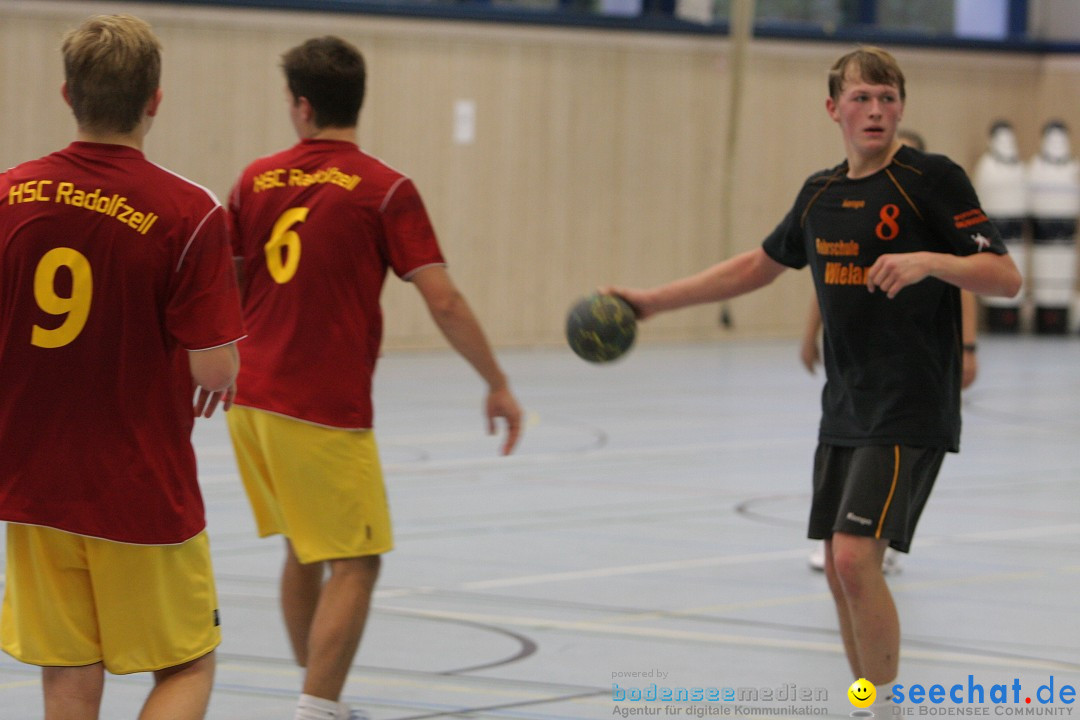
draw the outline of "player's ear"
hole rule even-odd
[[[308,99],[304,96],[300,96],[296,101],[301,114],[302,119],[308,122],[313,122],[315,114],[313,107]]]
[[[70,108],[72,105],[66,81],[61,86],[61,94],[63,99]]]
[[[825,105],[827,112],[832,120],[837,121],[839,120],[837,113],[837,105],[834,99],[831,96],[827,97]]]
[[[163,90],[159,87],[154,94],[148,103],[146,112],[148,116],[152,117],[156,116],[163,97]]]

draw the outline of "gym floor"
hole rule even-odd
[[[395,521],[397,548],[387,556],[371,619],[343,698],[381,720],[457,717],[506,719],[626,717],[629,713],[690,717],[811,715],[849,717],[849,676],[823,575],[809,569],[805,527],[822,376],[806,375],[791,340],[641,346],[610,366],[590,366],[561,348],[500,353],[529,419],[518,453],[502,459],[481,418],[482,385],[458,356],[448,353],[389,353],[382,359],[376,381],[376,424]],[[1080,338],[982,337],[979,380],[966,392],[962,452],[948,456],[909,555],[890,579],[904,627],[900,682],[906,690],[938,684],[956,697],[902,704],[897,714],[1073,714],[1069,691],[1080,685],[1080,625],[1076,621],[1080,579],[1080,371]],[[291,661],[276,602],[282,541],[256,538],[222,419],[200,421],[196,434],[223,621],[216,688],[208,717],[217,720],[290,719],[302,675]],[[0,718],[42,718],[39,671],[0,655]],[[108,676],[102,719],[133,719],[148,689],[148,676]],[[701,688],[700,700],[650,700],[651,694],[690,692]]]

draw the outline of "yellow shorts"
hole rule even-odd
[[[217,599],[206,532],[178,545],[135,545],[82,536],[45,527],[8,523],[6,589],[0,614],[0,647],[19,661],[41,666],[81,666],[102,662],[108,671],[119,674],[154,671],[179,665],[207,654],[221,642]]]
[[[281,533],[289,540],[299,560],[304,563],[381,554],[393,548],[390,515],[373,431],[329,428],[246,407],[235,406],[226,414],[241,477],[251,504],[260,537]]]

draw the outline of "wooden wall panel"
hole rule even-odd
[[[732,218],[720,218],[729,91],[728,44],[722,39],[353,16],[53,0],[9,0],[0,3],[0,159],[5,166],[48,152],[70,141],[75,126],[59,96],[61,33],[92,12],[131,12],[151,21],[165,46],[164,105],[146,146],[149,157],[213,189],[223,200],[244,163],[295,141],[286,115],[280,52],[313,35],[337,33],[361,46],[369,66],[369,90],[361,120],[361,145],[414,178],[426,201],[455,276],[496,345],[559,344],[565,310],[576,297],[606,283],[653,284],[693,272],[729,254],[754,247],[785,213],[804,177],[843,158],[839,135],[824,110],[826,68],[846,46],[759,40],[750,45],[738,143],[733,152]],[[1048,115],[1075,121],[1079,68],[1075,61],[986,52],[903,50],[896,51],[909,80],[905,124],[922,131],[935,151],[945,152],[969,169],[983,149],[989,124],[1000,116],[1015,122],[1025,155],[1034,151],[1038,129]],[[642,339],[705,339],[727,334],[797,336],[811,292],[807,273],[786,273],[773,287],[730,303],[734,329],[719,328],[717,307],[698,308],[658,318],[644,328]],[[387,348],[445,346],[412,288],[391,278],[384,294]],[[476,135],[472,144],[455,144],[452,133],[454,104],[462,99],[475,103]]]

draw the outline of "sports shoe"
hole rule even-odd
[[[349,713],[346,720],[371,720],[368,714],[364,711],[360,709],[356,708],[349,708]]]
[[[863,708],[857,708],[850,712],[849,716],[853,718],[877,718],[877,720],[888,720],[902,714],[900,706],[892,702],[892,694],[886,691],[885,695],[879,695],[872,704]]]
[[[890,547],[886,549],[884,556],[883,555],[882,570],[884,575],[892,575],[897,574],[902,570],[899,561],[900,553]]]
[[[872,711],[874,715],[878,720],[892,718],[901,714],[900,706],[892,701],[892,696],[891,692],[887,692],[883,695],[879,695],[874,702],[868,709]]]

